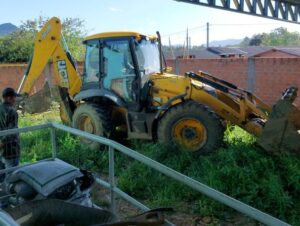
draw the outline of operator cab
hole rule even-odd
[[[119,105],[124,105],[130,108],[130,106],[139,106],[141,93],[140,93],[152,74],[160,73],[160,57],[157,38],[143,35],[133,32],[111,32],[107,33],[102,33],[87,37],[84,41],[86,49],[82,91],[87,90],[96,89],[99,96],[104,96],[112,100]]]

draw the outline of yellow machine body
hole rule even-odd
[[[154,105],[163,104],[170,100],[173,97],[180,94],[186,93],[185,99],[188,99],[205,104],[214,110],[221,118],[225,119],[233,124],[238,125],[250,132],[258,136],[260,135],[262,128],[256,128],[254,131],[249,119],[250,114],[258,116],[264,119],[267,119],[267,113],[271,113],[271,107],[265,104],[257,97],[247,92],[240,90],[232,90],[234,94],[227,93],[216,90],[212,91],[216,93],[213,95],[209,94],[209,87],[203,83],[195,80],[187,76],[179,76],[167,73],[160,75],[160,74],[152,76],[151,79],[154,83],[152,95],[155,100]],[[196,73],[201,76],[206,76],[206,74],[202,72]],[[181,100],[173,101],[173,104],[177,104]],[[259,109],[265,109],[265,112]]]
[[[34,45],[34,50],[33,55],[28,67],[27,71],[24,76],[24,81],[21,85],[19,89],[20,92],[29,94],[33,85],[40,76],[45,68],[50,59],[52,61],[55,67],[55,71],[54,78],[57,84],[61,87],[67,88],[70,96],[73,96],[80,91],[81,85],[81,80],[80,76],[72,64],[71,60],[68,57],[66,50],[63,48],[62,43],[63,42],[61,32],[61,21],[57,18],[51,18],[43,27],[36,37]]]
[[[146,97],[141,108],[133,110],[117,101],[116,93],[111,96],[111,94],[94,88],[83,88],[83,81],[67,48],[61,33],[61,24],[59,18],[51,18],[37,35],[32,59],[20,85],[19,92],[23,94],[29,94],[35,82],[40,76],[49,60],[53,61],[55,83],[58,91],[56,95],[61,106],[61,116],[63,121],[74,125],[78,128],[100,135],[106,135],[105,130],[112,130],[106,134],[122,132],[127,138],[148,139],[160,138],[160,136],[164,136],[165,141],[173,138],[192,151],[198,151],[205,146],[209,149],[218,147],[212,144],[205,144],[214,136],[219,136],[210,125],[220,127],[227,122],[240,126],[250,133],[258,137],[258,142],[268,151],[273,152],[275,149],[280,152],[288,151],[299,152],[300,148],[299,122],[300,112],[292,103],[298,90],[293,90],[291,97],[281,99],[275,107],[275,111],[281,113],[280,120],[270,105],[266,104],[253,94],[201,71],[195,73],[191,72],[184,75],[174,75],[162,70],[149,76],[146,91]],[[160,37],[152,36],[147,36],[134,32],[109,32],[88,36],[83,43],[89,43],[95,40],[116,39],[124,37],[133,37],[131,49],[135,49],[133,42],[137,43],[143,40],[157,41]],[[112,79],[112,84],[116,81],[119,87],[124,86],[120,78]],[[119,50],[113,50],[114,46],[110,45],[109,50],[117,54]],[[277,131],[281,135],[272,136],[272,130]],[[141,73],[136,68],[129,64],[136,73]],[[164,135],[170,130],[169,138]],[[211,111],[216,116],[212,117]],[[104,122],[111,120],[111,123]],[[103,41],[101,45],[106,45]],[[271,120],[268,121],[271,114]]]

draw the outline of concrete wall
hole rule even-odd
[[[183,74],[188,71],[196,71],[201,70],[209,73],[215,76],[233,83],[242,88],[251,91],[267,103],[273,105],[285,89],[290,86],[294,86],[299,87],[298,96],[295,102],[300,107],[300,58],[232,58],[230,59],[209,59],[167,60],[167,65],[173,68],[173,72],[177,74]]]

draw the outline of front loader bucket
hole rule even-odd
[[[48,83],[45,83],[44,87],[39,91],[34,94],[27,97],[25,97],[21,100],[20,101],[19,105],[21,105],[23,111],[24,111],[31,114],[37,113],[41,113],[46,111],[50,109],[51,104],[52,100],[51,99],[51,95],[50,88]]]
[[[300,111],[293,103],[297,95],[297,88],[289,88],[284,94],[282,98],[273,106],[272,112],[271,112],[260,137],[259,136],[258,142],[265,150],[274,154],[287,153],[291,153],[300,154]]]

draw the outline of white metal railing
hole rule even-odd
[[[248,216],[264,224],[272,226],[287,226],[290,225],[270,215],[252,207],[233,198],[206,185],[195,180],[172,169],[139,153],[112,140],[92,134],[60,124],[53,123],[46,124],[10,130],[0,131],[0,137],[5,135],[28,132],[46,128],[50,128],[51,134],[52,158],[56,158],[56,134],[55,130],[58,129],[89,140],[100,143],[109,147],[109,183],[98,178],[96,180],[97,183],[111,190],[110,191],[111,211],[116,214],[116,194],[144,212],[150,209],[137,200],[127,194],[117,187],[115,183],[115,177],[114,154],[115,150],[116,150],[132,158],[181,183],[186,185],[195,190]],[[0,174],[12,171],[22,166],[1,170],[0,169]],[[173,224],[167,221],[167,225],[173,225]]]

